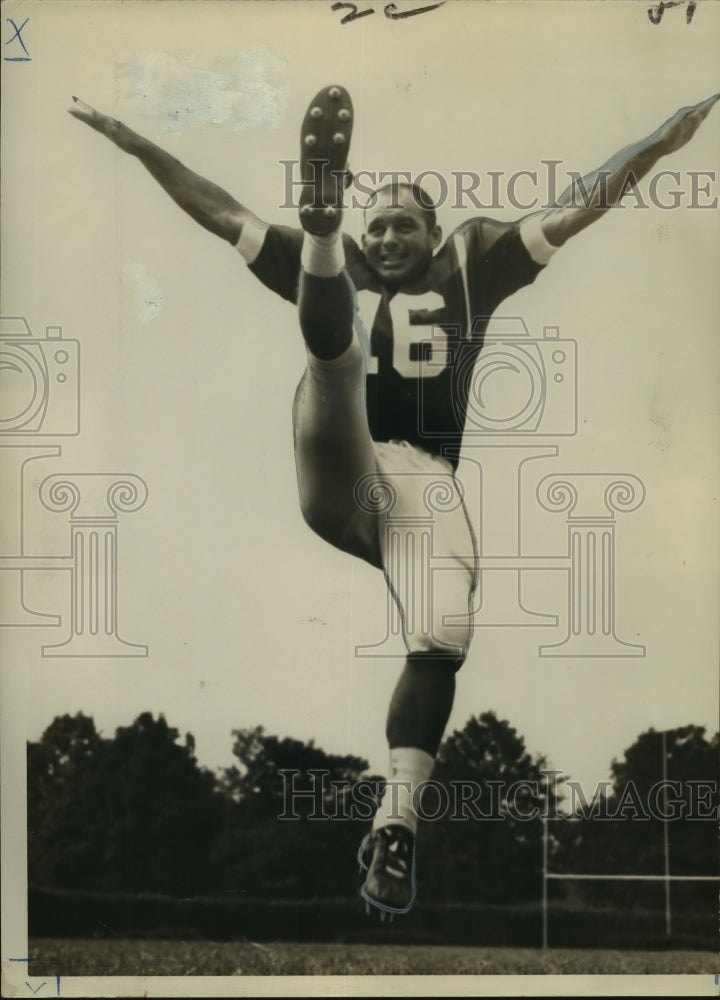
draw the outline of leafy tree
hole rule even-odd
[[[337,793],[331,782],[350,784],[359,780],[368,767],[367,761],[351,755],[344,756],[329,754],[315,745],[313,740],[307,743],[291,738],[281,738],[265,733],[262,726],[252,729],[234,730],[233,753],[241,764],[224,770],[223,787],[236,802],[242,803],[248,815],[255,810],[262,815],[279,815],[295,791],[322,790],[327,808],[331,810]],[[293,810],[319,811],[316,800],[307,795],[297,795],[293,798]],[[321,783],[319,775],[312,772],[328,772]]]
[[[370,792],[377,779],[362,777],[369,764],[359,757],[329,754],[313,744],[267,734],[262,727],[234,731],[234,753],[240,763],[225,770],[221,787],[233,804],[224,832],[215,845],[214,863],[225,873],[224,890],[280,898],[342,897],[355,894],[356,850],[374,810]],[[355,801],[355,790],[362,787],[365,801]]]
[[[91,719],[81,714],[56,718],[38,743],[27,747],[30,821],[30,878],[35,884],[121,891],[156,891],[185,894],[218,890],[281,899],[354,896],[356,889],[356,850],[374,812],[379,777],[367,775],[367,762],[357,756],[329,754],[315,744],[268,734],[260,727],[234,731],[236,763],[217,778],[197,767],[191,735],[182,742],[164,718],[142,713],[131,726],[119,728],[111,740],[99,736]],[[509,901],[539,896],[542,856],[542,826],[537,813],[556,809],[556,797],[542,757],[532,759],[516,730],[490,712],[471,720],[442,744],[434,778],[439,783],[422,802],[431,813],[438,787],[449,795],[440,819],[425,822],[419,844],[423,898],[457,901]]]
[[[419,846],[423,876],[423,897],[435,900],[505,902],[538,898],[541,890],[543,838],[542,812],[554,815],[558,804],[552,773],[548,771],[544,757],[531,758],[520,735],[504,720],[499,720],[492,711],[470,719],[462,730],[453,732],[440,747],[433,780],[442,783],[447,793],[429,792],[432,800],[422,808],[429,821],[423,825]]]
[[[219,831],[222,803],[216,791],[214,775],[197,767],[192,736],[187,734],[184,744],[178,742],[179,732],[169,726],[161,714],[157,720],[148,712],[141,714],[131,726],[118,728],[113,739],[101,739],[91,719],[81,714],[56,718],[38,743],[28,746],[28,790],[30,825],[29,873],[31,882],[44,885],[118,891],[157,891],[180,895],[209,889],[214,878],[209,861],[211,843]]]
[[[96,731],[93,719],[79,712],[75,716],[65,715],[55,718],[38,743],[28,743],[27,754],[28,858],[30,880],[47,884],[73,884],[76,879],[82,880],[82,857],[87,852],[89,831],[95,824],[92,806],[88,796],[88,787],[94,762],[102,753],[104,742]]]
[[[687,725],[663,733],[652,728],[641,734],[611,767],[611,789],[606,798],[581,809],[564,846],[563,867],[575,871],[603,874],[664,875],[667,855],[671,875],[709,876],[717,873],[718,759],[720,733],[707,740],[703,726]],[[661,883],[644,887],[630,881],[621,884],[605,883],[601,886],[587,883],[584,896],[633,905],[658,905],[665,889]],[[676,902],[698,900],[714,893],[712,886],[675,883],[672,891]]]

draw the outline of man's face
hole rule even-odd
[[[440,244],[441,231],[438,225],[428,231],[425,214],[416,204],[411,190],[402,188],[398,190],[381,191],[377,196],[376,204],[366,212],[366,230],[361,239],[368,263],[384,284],[392,287],[416,281],[424,275],[430,263],[434,249]]]

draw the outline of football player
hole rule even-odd
[[[472,634],[471,602],[476,580],[476,547],[457,470],[473,366],[491,315],[506,297],[534,280],[558,248],[614,205],[660,158],[686,144],[720,95],[679,111],[645,139],[623,149],[599,169],[571,186],[552,208],[506,223],[478,217],[461,224],[444,243],[433,206],[422,188],[401,182],[378,189],[367,204],[361,245],[342,233],[343,191],[349,180],[347,158],[355,113],[347,90],[336,85],[322,89],[311,102],[301,126],[300,228],[268,225],[228,194],[131,129],[76,99],[70,113],[134,156],[195,221],[236,248],[260,282],[297,306],[308,364],[297,391],[292,414],[300,507],[309,526],[326,541],[382,570],[398,609],[408,655],[390,702],[386,725],[391,771],[384,797],[357,857],[367,874],[360,893],[384,915],[408,912],[415,898],[416,793],[430,776],[453,703],[456,672],[465,660]],[[443,559],[444,572],[430,573],[427,565],[428,517],[432,527],[432,555]]]

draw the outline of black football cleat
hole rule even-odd
[[[357,854],[361,872],[367,870],[367,876],[359,892],[366,903],[367,913],[372,906],[380,911],[381,920],[388,916],[391,921],[395,915],[407,913],[412,908],[416,893],[415,864],[415,837],[406,827],[398,825],[388,825],[372,831],[364,838]]]
[[[320,91],[312,101],[301,125],[300,169],[303,186],[300,196],[300,223],[305,230],[314,235],[328,235],[340,227],[343,205],[343,192],[350,177],[347,162],[353,123],[353,108],[349,94],[344,88],[334,85]]]

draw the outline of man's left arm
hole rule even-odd
[[[676,151],[688,142],[720,96],[717,94],[695,106],[682,108],[648,137],[624,148],[599,168],[572,184],[561,196],[555,206],[541,216],[535,215],[533,220],[538,220],[543,235],[553,247],[562,246],[569,238],[588,226],[619,202],[630,186],[649,172],[660,157]]]

